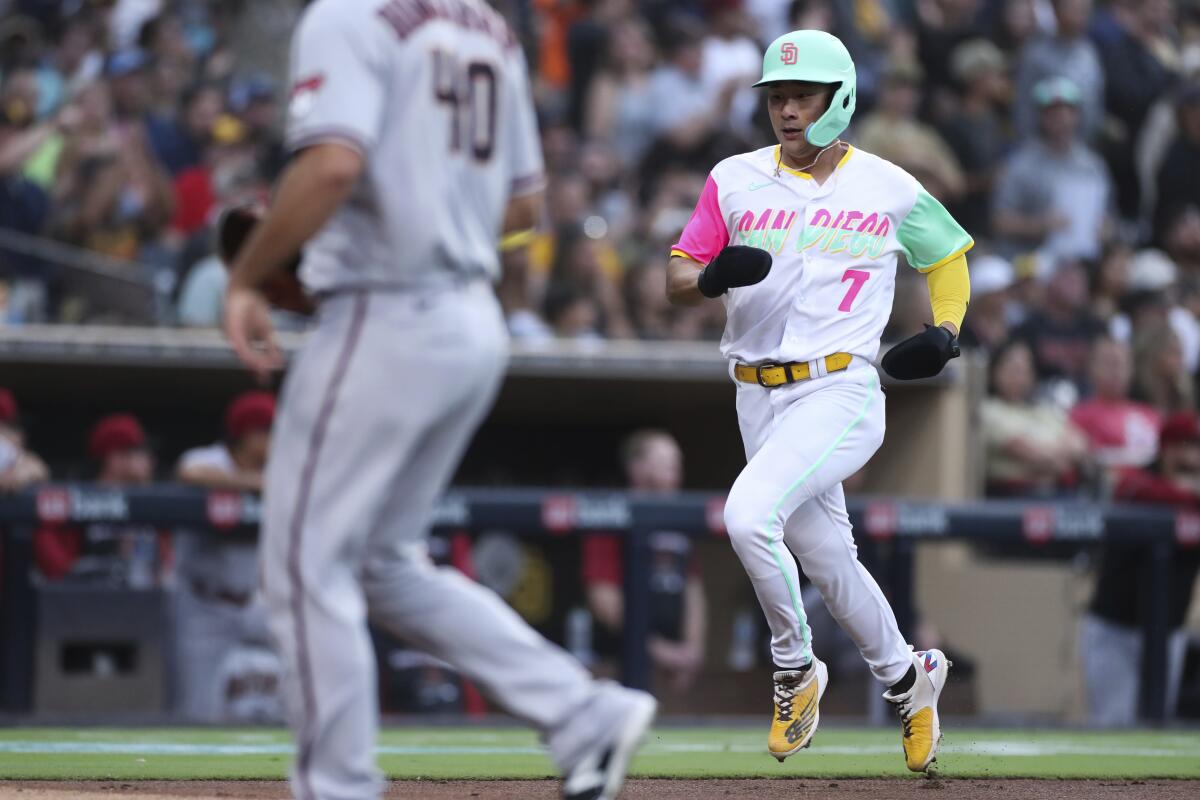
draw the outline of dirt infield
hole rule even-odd
[[[916,778],[907,780],[803,780],[781,779],[693,780],[647,779],[630,781],[622,795],[623,800],[706,800],[710,798],[752,798],[756,800],[793,800],[797,798],[830,798],[834,800],[893,800],[912,797],[930,800],[1101,800],[1178,800],[1200,797],[1200,781],[1133,781],[924,779]],[[286,800],[289,796],[285,783],[274,781],[233,781],[53,782],[16,781],[0,783],[0,800],[82,800],[96,799],[175,800],[179,798],[237,800]],[[559,797],[557,784],[550,781],[398,781],[391,784],[385,797],[419,800],[552,800]]]

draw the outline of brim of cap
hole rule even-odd
[[[844,75],[839,75],[824,73],[808,73],[801,75],[796,74],[795,70],[788,68],[773,71],[764,75],[758,82],[754,83],[752,87],[756,88],[776,83],[791,82],[803,82],[823,84],[841,84],[846,79]]]

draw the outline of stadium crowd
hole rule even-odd
[[[1192,507],[1200,506],[1200,428],[1195,417],[1200,355],[1200,2],[1195,0],[497,0],[525,47],[534,86],[547,168],[547,217],[529,248],[507,252],[499,292],[513,337],[520,339],[714,339],[724,325],[720,303],[673,309],[664,296],[665,257],[691,213],[708,171],[722,157],[775,142],[754,82],[765,44],[789,28],[824,28],[846,41],[858,68],[858,109],[847,139],[906,168],[952,211],[977,241],[969,256],[973,299],[961,340],[988,358],[988,395],[980,410],[988,493],[995,496],[1096,495]],[[212,251],[212,224],[223,207],[263,199],[287,159],[279,140],[287,92],[283,74],[251,58],[240,33],[261,23],[244,0],[0,0],[0,324],[124,322],[110,310],[91,306],[54,258],[22,244],[41,237],[126,263],[159,300],[153,314],[160,324],[207,327],[219,324],[225,273]],[[120,563],[131,586],[155,582],[174,557],[157,531],[42,531],[38,564],[49,579]],[[87,448],[101,481],[136,483],[151,480],[156,468],[138,420],[120,415],[97,421]],[[232,406],[224,443],[186,455],[174,477],[201,486],[254,489],[265,438],[242,449]],[[180,563],[179,584],[190,601],[230,603],[249,614],[248,574],[220,568],[227,553],[191,553]],[[1107,554],[1088,632],[1112,654],[1114,632],[1137,619],[1137,598],[1113,589],[1129,554]],[[46,464],[24,448],[15,400],[0,390],[0,490],[46,479]],[[923,279],[902,266],[887,340],[909,336],[931,317]],[[613,624],[613,553],[596,553],[585,579],[598,621]],[[694,668],[695,641],[660,648],[664,660]],[[261,399],[248,401],[252,435],[270,425]],[[1195,581],[1195,558],[1179,560],[1181,586]],[[1178,631],[1188,598],[1173,599],[1171,627]],[[693,587],[684,554],[673,585]],[[115,549],[126,554],[117,562],[85,556]],[[1131,712],[1117,707],[1105,719],[1127,719]]]
[[[665,256],[688,218],[710,165],[730,154],[773,142],[763,106],[749,85],[758,74],[763,44],[791,27],[828,29],[848,43],[859,71],[858,111],[848,139],[910,170],[962,221],[978,242],[970,257],[973,297],[962,341],[991,355],[990,396],[984,407],[989,492],[1003,496],[1110,490],[1114,469],[1152,463],[1162,421],[1172,413],[1194,411],[1200,335],[1200,2],[1115,0],[703,0],[635,3],[628,0],[513,0],[500,3],[528,51],[548,172],[546,220],[532,246],[507,253],[500,293],[514,337],[688,339],[716,337],[723,324],[721,304],[672,309],[664,295]],[[266,196],[285,159],[278,136],[285,100],[282,77],[240,66],[233,33],[254,23],[239,0],[11,0],[0,7],[0,229],[47,237],[136,263],[161,300],[156,316],[165,324],[213,327],[219,320],[225,272],[212,253],[211,225],[223,206]],[[111,312],[90,308],[52,261],[0,245],[0,320],[112,321]],[[906,337],[930,317],[922,280],[902,267],[888,338]]]

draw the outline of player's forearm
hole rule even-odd
[[[349,195],[362,172],[363,160],[358,153],[344,146],[335,144],[321,144],[306,149],[295,159],[282,176],[272,206],[239,253],[231,270],[230,287],[257,288],[294,258],[304,244],[324,226]]]
[[[969,273],[965,256],[961,255],[956,258],[926,273],[928,287],[935,324],[946,328],[956,335],[959,333],[969,303],[970,291]]]
[[[703,265],[695,261],[679,256],[674,256],[669,260],[667,275],[667,295],[670,302],[675,305],[684,306],[692,306],[699,305],[705,298],[698,288],[698,278]]]
[[[219,468],[204,466],[181,467],[178,474],[179,482],[214,490],[259,492],[262,488],[262,475],[258,473],[243,472],[231,473]]]

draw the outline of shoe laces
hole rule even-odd
[[[774,687],[774,697],[775,703],[778,709],[778,720],[781,722],[791,721],[792,717],[794,700],[798,684],[788,682],[776,681]]]
[[[912,734],[912,730],[911,726],[914,713],[913,704],[912,702],[914,693],[912,691],[894,698],[889,696],[886,698],[894,707],[897,714],[902,724],[904,738],[910,738]]]

